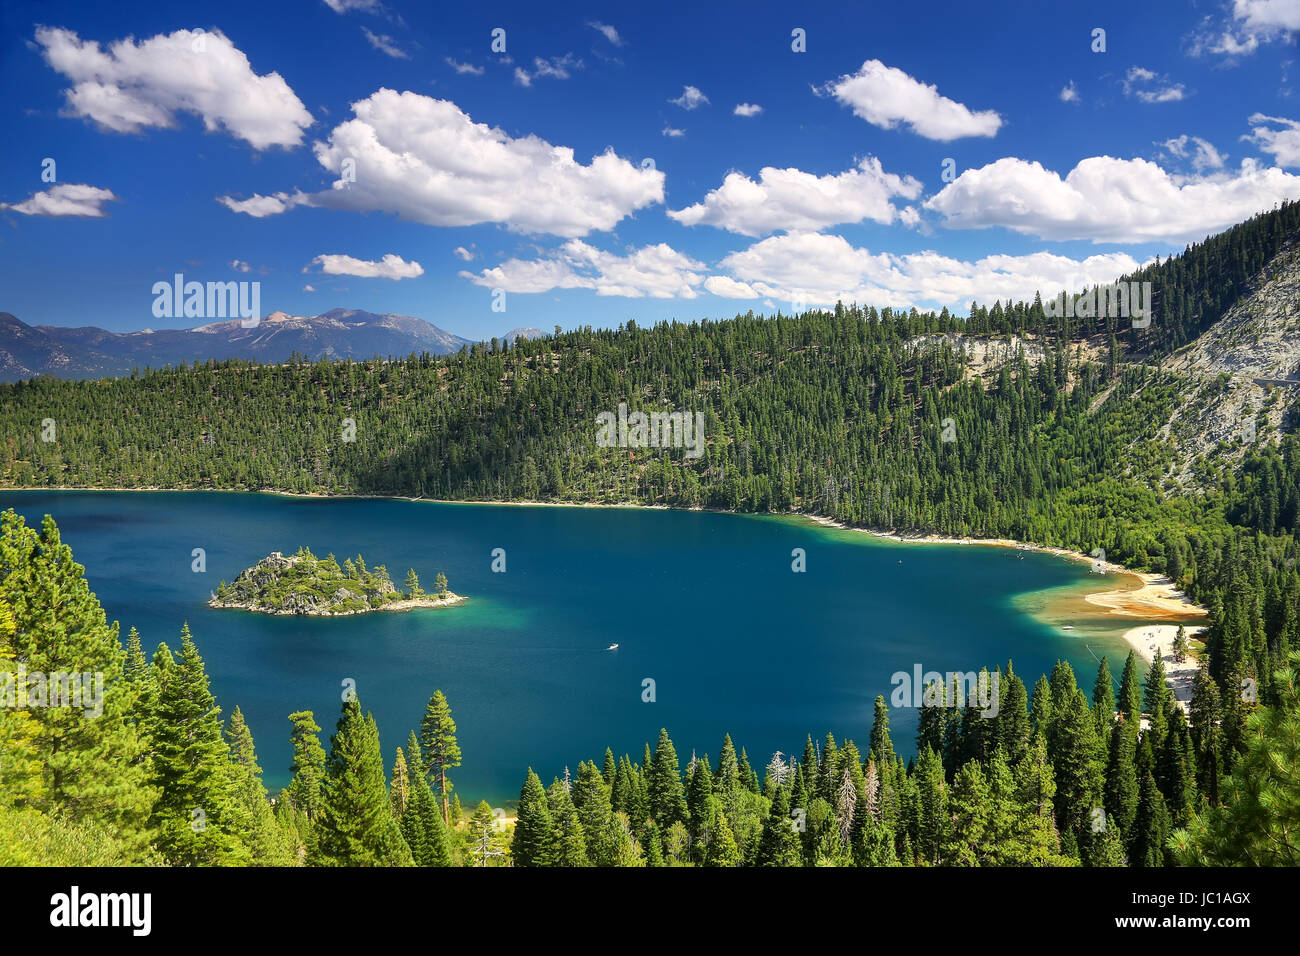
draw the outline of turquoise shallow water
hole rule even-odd
[[[457,723],[465,762],[453,778],[464,799],[515,800],[527,766],[548,781],[582,759],[602,757],[606,746],[637,759],[667,726],[684,761],[694,749],[716,755],[726,731],[758,766],[776,750],[800,752],[806,735],[851,737],[866,745],[875,695],[890,697],[894,672],[975,670],[1011,659],[1029,686],[1061,656],[1071,661],[1089,692],[1100,652],[1109,654],[1117,675],[1126,649],[1111,629],[1061,631],[1035,620],[1013,604],[1017,594],[1084,584],[1087,567],[1058,557],[997,548],[899,544],[779,518],[654,510],[497,506],[358,499],[313,499],[230,493],[5,492],[0,499],[35,523],[51,512],[111,619],[139,629],[149,651],[164,639],[175,649],[182,622],[189,621],[225,714],[238,703],[253,729],[268,786],[277,787],[289,778],[288,713],[314,710],[327,748],[345,679],[354,679],[363,705],[377,716],[387,763],[418,722],[434,688],[447,692]],[[276,617],[205,607],[210,590],[275,549],[288,553],[305,544],[318,554],[363,555],[369,565],[385,564],[398,585],[411,566],[428,588],[440,569],[470,602],[461,607],[327,619]],[[899,751],[911,752],[917,712],[908,709],[892,714],[892,733]],[[791,572],[791,550],[806,549],[807,572]],[[206,549],[207,573],[191,571],[193,548]],[[490,571],[494,548],[506,549],[506,573]],[[642,702],[644,678],[655,680],[655,702]]]

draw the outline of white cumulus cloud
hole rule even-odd
[[[1144,103],[1149,104],[1180,101],[1185,98],[1185,89],[1182,84],[1171,82],[1168,77],[1159,75],[1149,69],[1133,66],[1127,72],[1122,82],[1123,90],[1126,95],[1133,97]]]
[[[1285,38],[1300,30],[1300,3],[1295,0],[1234,0],[1231,15],[1225,18],[1206,17],[1202,23],[1201,30],[1191,36],[1190,51],[1196,57],[1207,52],[1232,57],[1253,54],[1261,44]]]
[[[667,101],[689,111],[709,103],[709,98],[694,86],[687,85],[680,96]]]
[[[1261,151],[1272,154],[1279,167],[1300,167],[1300,122],[1280,117],[1274,117],[1255,112],[1248,120],[1252,127],[1251,134],[1242,138],[1247,141],[1254,142]]]
[[[829,306],[839,301],[882,306],[965,309],[971,301],[1032,300],[1037,291],[1048,297],[1064,289],[1076,290],[1088,284],[1107,283],[1138,268],[1140,263],[1123,252],[1097,255],[1080,260],[1044,252],[1018,256],[995,255],[968,262],[930,251],[901,255],[869,252],[834,234],[799,232],[767,238],[723,258],[714,269],[661,243],[621,255],[600,251],[576,239],[531,260],[511,259],[494,268],[459,275],[481,286],[519,293],[542,293],[560,289],[586,289],[607,296],[695,299],[704,291],[720,298],[788,303],[797,299],[811,306]]]
[[[296,205],[310,205],[310,197],[300,192],[291,193],[280,192],[267,196],[256,194],[247,199],[237,200],[230,196],[218,196],[217,201],[232,211],[241,214],[248,215],[253,218],[263,218],[282,213]]]
[[[327,191],[304,195],[253,196],[246,200],[220,199],[228,208],[253,215],[269,215],[300,204],[357,212],[385,211],[407,220],[435,226],[461,226],[498,222],[517,232],[579,237],[593,230],[608,230],[640,208],[663,201],[665,175],[660,170],[643,168],[607,150],[584,165],[575,159],[572,148],[554,145],[534,135],[514,138],[499,129],[475,122],[454,103],[410,92],[382,89],[352,105],[355,117],[336,126],[326,141],[313,144],[317,161],[327,170],[340,176]],[[355,160],[355,183],[341,176],[345,160]]]
[[[857,167],[837,175],[816,176],[795,168],[763,167],[756,181],[736,171],[727,175],[720,187],[708,193],[702,202],[666,214],[683,225],[708,224],[747,236],[757,236],[777,231],[817,230],[837,223],[854,223],[866,220],[890,224],[900,215],[891,198],[918,199],[923,185],[913,177],[886,173],[875,156],[861,160]]]
[[[923,205],[943,215],[949,228],[980,228],[998,226],[1050,240],[1088,239],[1096,242],[1193,241],[1243,220],[1285,199],[1300,197],[1300,177],[1246,158],[1237,171],[1198,177],[1175,177],[1152,161],[1099,156],[1082,159],[1064,178],[1036,162],[1009,157],[966,171]]]
[[[0,209],[8,209],[29,216],[99,218],[107,216],[103,208],[103,203],[119,199],[111,190],[83,184],[58,184],[47,190],[36,192],[28,199],[15,204],[0,203]]]
[[[326,5],[335,12],[341,14],[354,10],[376,10],[380,8],[380,0],[322,0]]]
[[[569,79],[572,70],[581,69],[583,65],[581,60],[574,58],[571,53],[563,56],[550,58],[535,57],[533,61],[533,70],[531,74],[521,67],[516,67],[514,73],[516,82],[525,87],[530,87],[535,79],[542,78]]]
[[[1161,145],[1172,155],[1180,159],[1190,160],[1193,169],[1199,172],[1206,170],[1220,169],[1224,166],[1227,155],[1221,153],[1208,141],[1200,137],[1183,134],[1178,137],[1165,140]]]
[[[1004,121],[995,110],[972,111],[964,105],[939,94],[936,86],[923,83],[902,70],[873,59],[864,63],[857,73],[844,75],[816,90],[835,97],[841,104],[851,108],[857,116],[878,127],[892,129],[902,124],[929,140],[947,141],[971,136],[988,137],[995,136]]]
[[[1114,253],[1077,260],[1044,252],[1018,256],[995,255],[968,262],[930,251],[901,255],[878,253],[853,246],[841,236],[809,233],[770,237],[724,258],[719,265],[761,295],[777,301],[796,300],[825,307],[840,301],[876,305],[962,308],[972,301],[987,302],[1011,299],[1031,301],[1036,291],[1050,296],[1064,288],[1077,289],[1086,284],[1108,282],[1137,268],[1139,263],[1127,254]]]
[[[332,275],[344,275],[365,278],[381,278],[395,280],[418,277],[424,273],[422,266],[416,261],[409,262],[394,254],[385,254],[380,261],[361,260],[348,255],[338,254],[324,254],[316,256],[312,261],[312,265],[320,265],[323,274]]]
[[[760,114],[763,110],[761,105],[746,103],[741,103],[736,105],[733,111],[734,115],[744,117],[752,117]]]
[[[221,31],[181,30],[137,42],[132,37],[113,42],[105,52],[97,42],[83,41],[72,30],[39,26],[34,35],[48,64],[75,84],[65,92],[69,111],[116,132],[133,133],[148,127],[170,128],[177,125],[176,113],[190,113],[200,117],[209,133],[223,130],[260,150],[273,146],[296,147],[313,121],[307,109],[280,75],[274,72],[259,76],[253,70],[248,59]]]
[[[464,271],[459,274],[478,285],[517,293],[542,292],[558,288],[577,288],[593,290],[599,296],[610,296],[694,299],[705,277],[703,264],[663,243],[643,247],[622,256],[599,249],[573,238],[542,258],[531,260],[512,259],[477,274]]]

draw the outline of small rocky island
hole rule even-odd
[[[414,569],[407,571],[404,591],[394,586],[383,564],[369,570],[360,555],[348,559],[340,566],[333,554],[319,559],[303,546],[294,555],[287,557],[276,551],[239,574],[232,584],[222,581],[207,604],[214,608],[231,608],[281,615],[338,616],[380,611],[398,611],[449,606],[467,599],[450,591],[444,573],[437,574],[434,593],[423,592]]]

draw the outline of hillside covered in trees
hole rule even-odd
[[[1158,289],[1156,322],[1139,331],[1110,320],[1049,320],[1039,302],[973,306],[969,317],[839,305],[834,311],[571,333],[387,362],[210,363],[95,382],[36,381],[0,386],[0,485],[7,487],[164,487],[406,495],[465,500],[597,501],[824,515],[860,527],[1013,538],[1088,552],[1098,548],[1130,567],[1167,573],[1211,613],[1204,664],[1188,718],[1170,705],[1161,678],[1141,696],[1132,659],[1117,702],[1100,674],[1090,702],[1064,664],[1028,694],[1007,665],[1002,718],[971,723],[961,706],[926,711],[915,764],[907,768],[881,743],[887,723],[879,710],[869,749],[833,737],[793,762],[767,762],[763,778],[725,743],[715,771],[707,757],[693,761],[683,779],[666,733],[653,755],[579,768],[576,784],[525,778],[513,851],[493,844],[487,823],[479,829],[481,860],[526,863],[1040,863],[1295,862],[1272,828],[1295,825],[1295,651],[1300,648],[1300,575],[1295,535],[1300,509],[1300,451],[1293,436],[1264,434],[1244,457],[1199,455],[1191,487],[1180,482],[1162,429],[1194,384],[1158,361],[1209,327],[1296,234],[1299,208],[1292,203],[1138,273]],[[416,847],[439,844],[427,807],[404,834],[405,807],[441,797],[443,836],[454,845],[448,771],[460,758],[409,743],[388,785],[375,727],[354,702],[345,706],[325,771],[305,730],[294,775],[314,778],[271,805],[259,793],[251,742],[231,718],[225,743],[194,642],[183,638],[180,664],[165,647],[149,663],[137,647],[122,653],[50,520],[39,537],[8,517],[0,562],[0,594],[18,622],[6,652],[32,669],[53,625],[38,614],[51,565],[78,594],[87,648],[114,677],[116,715],[91,736],[65,716],[0,714],[25,779],[6,824],[125,859],[158,854],[169,862],[244,862],[270,859],[246,848],[258,840],[299,861],[345,863],[470,858]],[[196,805],[183,773],[170,780],[168,759],[238,764],[239,813],[276,824],[259,838],[232,822],[230,844],[188,850],[177,808]],[[702,413],[706,448],[698,459],[675,447],[603,447],[596,442],[596,417],[627,404],[633,411]],[[49,768],[78,761],[78,741],[121,765],[120,779],[95,784]],[[1020,343],[1005,362],[976,362],[969,341]],[[208,749],[172,758],[169,726],[198,720],[183,746]],[[98,844],[49,829],[67,826],[121,834]],[[186,715],[157,711],[183,678]],[[792,844],[783,829],[798,809],[805,825]],[[432,794],[404,782],[433,775]],[[990,856],[989,839],[1017,849]],[[364,820],[365,837],[338,836]],[[1092,828],[1097,807],[1114,826]]]
[[[1016,539],[1107,555],[1136,569],[1166,572],[1214,615],[1209,637],[1216,680],[1252,676],[1265,686],[1299,636],[1300,588],[1294,530],[1298,493],[1291,435],[1276,449],[1269,433],[1251,447],[1243,470],[1230,457],[1198,456],[1192,488],[1174,481],[1175,461],[1160,428],[1195,385],[1155,363],[1155,356],[1198,331],[1296,234],[1300,205],[1288,203],[1138,274],[1168,297],[1149,329],[1120,329],[1115,319],[1049,320],[1038,302],[972,307],[970,317],[844,306],[794,317],[744,315],[728,321],[566,332],[550,338],[477,346],[448,357],[415,356],[403,361],[261,365],[214,363],[94,382],[35,381],[0,386],[0,487],[203,488],[423,496],[436,499],[608,502],[819,514],[859,527]],[[704,417],[705,452],[697,459],[681,448],[600,447],[596,419],[625,403],[633,411],[696,411]],[[1019,349],[1005,362],[976,369],[965,341],[971,336],[1030,335],[1041,361]],[[1179,332],[1161,332],[1177,289]]]

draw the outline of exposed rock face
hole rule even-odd
[[[1235,303],[1222,318],[1185,349],[1167,359],[1163,367],[1186,378],[1186,389],[1173,414],[1160,434],[1174,445],[1176,481],[1184,486],[1192,482],[1192,465],[1199,456],[1235,465],[1256,443],[1276,443],[1288,423],[1289,409],[1300,397],[1300,243],[1290,243],[1262,270],[1249,294]]]
[[[1171,363],[1171,367],[1207,374],[1226,373],[1252,379],[1300,381],[1300,243],[1290,243],[1263,270],[1250,294],[1239,300],[1209,329]]]

